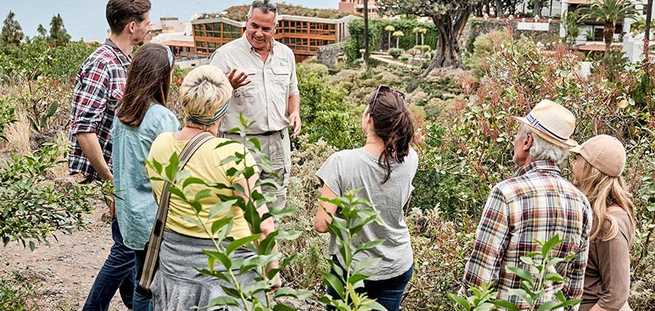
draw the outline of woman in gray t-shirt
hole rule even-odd
[[[369,223],[356,238],[361,243],[380,239],[385,242],[368,251],[360,253],[355,257],[355,262],[370,257],[381,259],[378,264],[363,271],[370,277],[364,283],[364,290],[368,297],[375,299],[388,310],[394,311],[399,309],[403,292],[412,274],[413,256],[409,232],[403,214],[403,208],[408,202],[413,188],[411,184],[418,166],[418,155],[410,146],[414,135],[414,128],[410,113],[405,104],[404,95],[385,86],[379,86],[372,95],[362,119],[362,128],[366,134],[366,144],[360,148],[337,152],[330,156],[316,174],[324,184],[320,191],[321,196],[332,198],[345,195],[349,190],[360,189],[359,197],[370,201],[375,210],[379,213],[382,223]],[[327,232],[333,215],[338,214],[337,206],[321,201],[314,220],[315,230],[322,233]],[[339,266],[343,261],[337,249],[334,235],[330,241],[330,254]],[[334,290],[328,287],[328,291],[332,296],[336,296]]]

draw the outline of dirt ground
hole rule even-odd
[[[33,251],[13,241],[1,250],[0,257],[0,276],[9,276],[13,274],[17,274],[28,282],[34,293],[31,309],[36,310],[81,310],[83,304],[97,273],[103,264],[112,244],[110,223],[102,219],[107,208],[102,207],[85,216],[86,227],[70,235],[61,233],[57,234],[58,241],[51,239],[50,245],[40,245]],[[110,307],[111,311],[123,311],[127,310],[122,303],[118,294],[116,294]]]

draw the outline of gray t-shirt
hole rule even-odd
[[[369,280],[385,280],[401,275],[411,268],[413,261],[413,253],[408,229],[403,214],[403,208],[410,198],[413,189],[412,182],[418,168],[418,155],[412,148],[402,163],[393,163],[391,177],[386,183],[382,184],[386,171],[378,163],[378,158],[368,152],[363,148],[335,152],[326,161],[316,174],[337,196],[344,196],[349,190],[360,189],[359,197],[370,201],[379,214],[383,224],[373,223],[367,225],[359,235],[356,242],[361,243],[373,240],[383,239],[384,243],[366,252],[358,254],[354,259],[358,261],[370,256],[382,259],[377,266],[367,268],[365,272],[370,276]],[[339,261],[343,262],[337,247],[335,237],[332,235],[330,242],[330,255],[337,255]]]

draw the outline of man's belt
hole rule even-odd
[[[266,137],[282,133],[283,130],[269,131],[264,132],[260,133],[248,133],[245,135],[250,136],[264,136]],[[229,133],[225,133],[224,131],[223,136],[224,136]]]

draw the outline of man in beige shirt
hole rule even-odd
[[[277,190],[263,189],[277,199],[272,208],[283,208],[286,203],[286,192],[291,165],[290,153],[290,143],[288,127],[292,127],[294,136],[298,135],[301,129],[300,110],[300,100],[294,55],[291,49],[273,39],[278,13],[276,4],[266,1],[257,0],[252,3],[246,24],[246,30],[242,38],[227,43],[213,53],[210,63],[220,68],[228,77],[234,89],[233,97],[229,102],[230,107],[220,130],[227,137],[239,138],[226,132],[240,125],[240,113],[254,123],[247,131],[247,136],[259,139],[263,153],[268,155],[272,165],[274,175],[262,174],[262,179],[274,177],[280,186]]]

